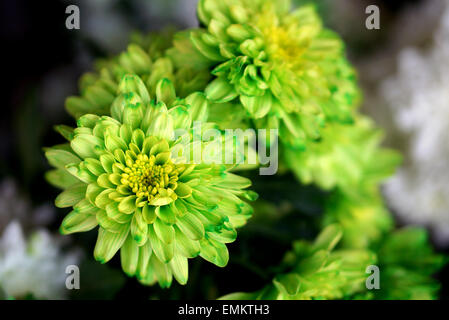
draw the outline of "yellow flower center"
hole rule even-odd
[[[182,168],[174,164],[169,160],[162,164],[157,164],[156,156],[152,155],[150,156],[139,154],[135,160],[129,157],[126,160],[126,167],[121,175],[121,183],[126,186],[127,186],[135,193],[138,198],[147,198],[149,203],[158,196],[173,196],[177,186],[178,176]]]
[[[272,25],[264,28],[263,30],[267,45],[267,52],[270,58],[285,64],[292,69],[299,65],[301,56],[307,49],[307,43],[297,38],[297,35],[293,34],[293,30],[290,30],[283,26],[276,26]]]

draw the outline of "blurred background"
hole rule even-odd
[[[94,59],[117,53],[124,49],[132,30],[151,31],[174,25],[181,29],[197,26],[196,0],[125,0],[35,1],[1,1],[0,29],[3,57],[2,113],[0,123],[0,298],[65,298],[82,299],[215,298],[228,292],[256,290],[269,280],[284,252],[290,248],[291,241],[300,238],[313,238],[318,229],[315,221],[322,211],[322,199],[327,195],[311,186],[293,190],[283,181],[257,182],[261,197],[276,203],[276,208],[266,204],[248,226],[240,231],[238,244],[229,245],[231,259],[227,269],[220,269],[197,258],[190,262],[189,285],[184,287],[174,284],[170,290],[142,286],[122,273],[119,260],[115,258],[107,265],[99,265],[91,257],[97,233],[78,234],[74,237],[60,237],[57,230],[66,211],[54,208],[51,202],[59,192],[45,182],[43,175],[48,167],[41,148],[61,142],[51,127],[56,124],[75,124],[64,110],[64,98],[77,93],[77,80],[85,72],[91,70]],[[427,227],[438,250],[449,254],[449,115],[449,4],[447,0],[295,0],[297,4],[312,2],[317,4],[327,26],[337,31],[345,40],[349,57],[358,70],[364,97],[363,111],[371,116],[386,133],[385,145],[400,150],[404,155],[404,164],[382,188],[386,199],[399,224],[417,224]],[[65,267],[69,264],[78,264],[82,270],[81,290],[65,290]],[[365,8],[372,3],[378,5],[381,13],[381,30],[365,29]],[[65,8],[72,3],[80,7],[81,30],[68,30],[65,26]],[[449,298],[449,270],[447,266],[438,276],[443,284],[442,298]],[[271,196],[273,189],[282,191],[283,199],[276,199]]]

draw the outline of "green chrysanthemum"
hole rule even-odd
[[[206,29],[192,30],[190,35],[193,47],[205,57],[214,68],[212,73],[217,78],[207,86],[206,95],[213,101],[220,103],[239,100],[259,128],[278,128],[284,143],[303,147],[307,138],[316,139],[320,137],[320,131],[327,120],[347,123],[352,121],[351,111],[358,102],[359,96],[354,70],[344,58],[342,41],[332,32],[323,28],[319,18],[312,6],[306,6],[289,13],[290,1],[254,0],[237,1],[233,0],[200,0],[198,6],[198,15]]]
[[[282,273],[276,276],[272,283],[259,291],[251,293],[232,293],[221,298],[225,299],[246,300],[250,299],[289,300],[320,299],[361,299],[365,300],[378,299],[436,299],[440,285],[432,276],[447,262],[446,258],[434,252],[431,247],[425,230],[417,228],[407,228],[393,232],[385,237],[373,250],[361,249],[335,248],[342,236],[342,229],[337,224],[326,227],[321,233],[313,244],[302,241],[295,242],[292,251],[286,254],[281,268],[287,269],[289,273]],[[379,267],[380,283],[380,288],[371,290],[366,287],[366,280],[370,274],[366,272],[367,267],[373,265]]]
[[[356,197],[363,197],[365,193],[370,194],[373,187],[392,174],[402,159],[397,152],[379,147],[383,137],[383,133],[374,127],[372,123],[368,118],[358,115],[353,125],[329,124],[322,130],[322,138],[319,142],[309,141],[307,145],[307,152],[297,148],[285,147],[284,152],[284,158],[286,162],[301,182],[306,184],[313,183],[326,190],[330,190],[337,187],[347,194]]]
[[[393,232],[387,235],[379,245],[377,251],[377,265],[379,269],[379,280],[380,288],[373,290],[366,290],[355,295],[351,298],[357,299],[400,300],[431,300],[438,299],[438,292],[441,286],[433,276],[448,262],[447,257],[434,252],[428,238],[428,234],[425,229],[413,227],[408,227]]]
[[[370,251],[361,249],[342,249],[334,250],[342,235],[341,228],[337,225],[332,225],[323,230],[314,243],[299,241],[295,242],[292,251],[286,254],[282,267],[289,271],[275,277],[272,284],[257,292],[251,293],[234,293],[225,296],[221,299],[246,299],[295,300],[328,299],[342,299],[364,291],[366,276],[365,269],[376,262],[376,255]]]
[[[174,31],[167,30],[164,32],[145,35],[138,33],[132,35],[131,42],[126,51],[112,58],[99,60],[96,64],[96,71],[92,73],[87,73],[82,76],[79,83],[80,91],[80,96],[67,97],[65,105],[67,110],[73,117],[77,118],[85,114],[110,115],[110,107],[115,97],[119,81],[127,74],[136,74],[142,79],[150,95],[154,96],[156,92],[156,85],[163,77],[171,80],[175,87],[178,96],[184,98],[197,91],[203,91],[210,79],[210,75],[207,70],[193,71],[195,64],[185,64],[180,68],[175,67],[171,59],[164,52],[173,45],[179,47],[183,44],[174,35]],[[189,59],[195,59],[190,55]]]
[[[383,242],[378,252],[381,289],[375,291],[373,298],[385,300],[430,300],[437,299],[440,285],[433,275],[440,270],[447,261],[447,257],[435,253],[428,240],[428,235],[426,230],[418,228],[404,228],[388,235]]]
[[[235,228],[243,225],[252,213],[252,208],[242,198],[252,200],[256,197],[253,192],[243,190],[251,185],[250,180],[229,173],[225,165],[188,162],[190,155],[178,150],[205,150],[212,142],[198,140],[192,127],[192,119],[203,120],[207,107],[207,101],[202,93],[194,93],[183,99],[176,98],[174,87],[168,79],[161,79],[156,86],[156,98],[152,100],[142,80],[134,75],[126,75],[119,84],[117,97],[112,101],[111,116],[84,115],[77,120],[78,127],[72,131],[65,126],[59,129],[71,143],[47,149],[46,155],[50,163],[57,168],[46,175],[49,181],[65,190],[54,200],[58,207],[74,207],[62,222],[61,232],[66,234],[91,230],[99,225],[98,237],[94,253],[95,258],[102,263],[109,261],[119,250],[123,269],[129,276],[136,276],[143,284],[152,284],[157,281],[163,288],[171,285],[173,275],[180,284],[186,284],[188,276],[188,258],[201,257],[221,267],[226,265],[229,259],[226,244],[235,240],[237,235]],[[174,133],[183,130],[183,134],[175,140]],[[208,128],[214,125],[202,124]],[[178,146],[192,148],[183,149]]]
[[[326,201],[323,225],[327,225],[336,223],[340,224],[343,230],[343,237],[341,243],[345,248],[371,248],[379,243],[385,234],[394,228],[393,217],[385,206],[380,192],[376,189],[369,194],[364,194],[359,198],[349,197],[344,193],[340,191],[334,191],[330,197]]]
[[[391,215],[385,207],[379,191],[379,183],[384,179],[390,176],[401,161],[400,155],[392,150],[381,148],[380,145],[383,135],[381,131],[375,128],[369,119],[358,114],[353,125],[329,124],[322,130],[322,139],[318,142],[309,141],[306,153],[303,149],[285,147],[283,153],[285,162],[301,182],[306,184],[313,183],[326,190],[332,190],[333,194],[326,203],[326,209],[324,217],[324,224],[339,223],[344,229],[343,243],[348,247],[354,248],[367,247],[381,239],[384,234],[392,229],[393,223]]]

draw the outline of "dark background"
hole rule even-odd
[[[65,26],[65,7],[71,3],[55,0],[49,1],[1,0],[0,24],[3,78],[2,84],[0,128],[0,180],[10,176],[17,182],[20,192],[25,194],[36,206],[55,198],[58,191],[47,184],[42,175],[48,168],[41,148],[62,142],[52,129],[53,125],[62,123],[71,125],[75,122],[64,112],[64,98],[77,92],[77,82],[80,75],[91,69],[94,58],[105,56],[110,52],[89,37],[89,30],[83,30],[85,24],[83,6],[79,4],[81,15],[81,30],[67,30]],[[320,200],[326,195],[312,187],[304,187],[299,191],[286,188],[287,184],[271,180],[269,184],[263,181],[259,182],[261,196],[279,203],[288,199],[294,206],[273,214],[260,217],[264,222],[253,221],[239,233],[239,242],[229,246],[232,258],[225,271],[199,259],[190,260],[189,285],[184,287],[174,283],[171,290],[162,290],[155,286],[150,288],[142,286],[134,279],[125,279],[120,270],[119,262],[116,257],[108,267],[86,261],[86,275],[82,277],[82,288],[87,288],[80,294],[74,294],[73,298],[119,298],[132,299],[165,298],[169,299],[211,297],[235,291],[252,291],[260,288],[260,283],[267,283],[277,271],[275,267],[298,234],[290,232],[294,228],[301,231],[304,238],[313,238],[318,229],[314,222],[321,211]],[[408,7],[420,2],[419,0],[374,0],[367,3],[380,5],[382,14],[382,29],[378,31],[342,34],[348,46],[350,57],[355,61],[363,60],[388,46],[388,31],[399,14]],[[169,16],[165,20],[156,15],[150,20],[142,18],[138,7],[127,1],[116,1],[113,8],[121,13],[131,27],[143,31],[160,29],[171,22],[184,27],[183,23]],[[71,242],[86,249],[88,256],[94,248],[95,233],[74,236]],[[442,298],[449,298],[449,270],[447,266],[439,276],[443,282]],[[60,210],[48,229],[56,231],[66,211]],[[283,190],[286,199],[269,199],[271,188]],[[294,218],[284,212],[296,211]],[[365,17],[364,12],[358,12],[357,17]],[[116,52],[125,47],[115,47]],[[333,13],[326,12],[328,18]],[[298,219],[298,214],[302,214],[302,219]]]

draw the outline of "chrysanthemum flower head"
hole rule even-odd
[[[191,40],[195,48],[210,61],[215,68],[211,71],[217,78],[207,86],[206,92],[209,98],[216,102],[228,102],[237,98],[259,127],[280,129],[280,138],[286,143],[299,146],[308,138],[315,139],[320,137],[320,129],[327,120],[345,122],[351,122],[351,110],[357,103],[359,94],[355,81],[355,72],[343,56],[343,43],[334,33],[323,28],[321,21],[313,7],[306,6],[289,13],[290,1],[257,0],[253,1],[215,0],[200,0],[198,6],[198,15],[206,29],[191,30]]]
[[[132,35],[131,42],[125,51],[116,56],[106,59],[97,60],[95,72],[84,73],[79,82],[80,95],[68,97],[65,103],[66,109],[73,117],[77,118],[85,114],[110,115],[111,105],[115,98],[120,80],[127,74],[134,74],[140,77],[151,96],[155,96],[157,83],[164,78],[171,80],[179,97],[186,98],[189,94],[199,91],[203,91],[209,81],[210,75],[207,70],[197,70],[193,73],[194,64],[185,64],[179,67],[175,67],[173,61],[164,52],[173,45],[181,45],[173,39],[174,31],[169,29],[159,33],[150,33],[146,35],[136,33]]]
[[[378,251],[378,262],[380,270],[380,281],[381,285],[380,290],[373,291],[375,299],[384,300],[431,300],[438,299],[438,294],[440,285],[434,276],[448,261],[447,257],[434,251],[430,242],[427,231],[425,229],[414,227],[406,227],[393,232],[387,235],[383,241]]]
[[[327,227],[319,234],[314,242],[298,241],[294,242],[292,250],[287,253],[281,267],[287,272],[278,274],[271,283],[261,290],[253,293],[235,293],[227,295],[223,299],[247,300],[251,299],[276,300],[342,299],[350,297],[356,293],[365,291],[366,266],[376,263],[376,256],[373,252],[363,249],[335,249],[342,235],[342,229],[335,223]]]
[[[354,125],[344,125],[337,123],[329,123],[322,131],[322,137],[319,142],[307,141],[306,146],[306,152],[301,148],[297,148],[285,146],[284,151],[284,161],[302,183],[307,184],[313,183],[326,190],[337,188],[354,197],[359,197],[371,193],[373,188],[377,189],[377,184],[392,174],[401,161],[401,157],[399,153],[393,150],[380,147],[383,137],[383,132],[374,126],[370,119],[359,114],[354,114]]]
[[[224,165],[206,162],[201,158],[199,162],[187,161],[193,151],[207,149],[208,144],[192,130],[192,119],[204,121],[208,102],[202,93],[194,93],[183,99],[177,99],[173,84],[167,79],[160,80],[156,87],[156,97],[152,100],[141,78],[134,75],[126,75],[118,86],[118,95],[112,103],[111,116],[85,115],[80,117],[73,132],[65,127],[61,130],[70,141],[69,145],[58,146],[47,150],[47,158],[57,169],[48,175],[49,181],[65,189],[55,200],[57,207],[74,207],[62,222],[61,232],[65,234],[90,230],[99,225],[97,242],[94,252],[95,259],[103,263],[108,261],[120,250],[122,269],[130,276],[135,276],[146,285],[158,281],[162,287],[170,286],[173,275],[181,285],[188,281],[188,258],[199,256],[223,268],[229,259],[226,244],[235,240],[237,235],[235,228],[243,225],[252,213],[252,209],[242,198],[253,200],[256,195],[252,192],[243,190],[251,185],[249,180],[230,173]]]

